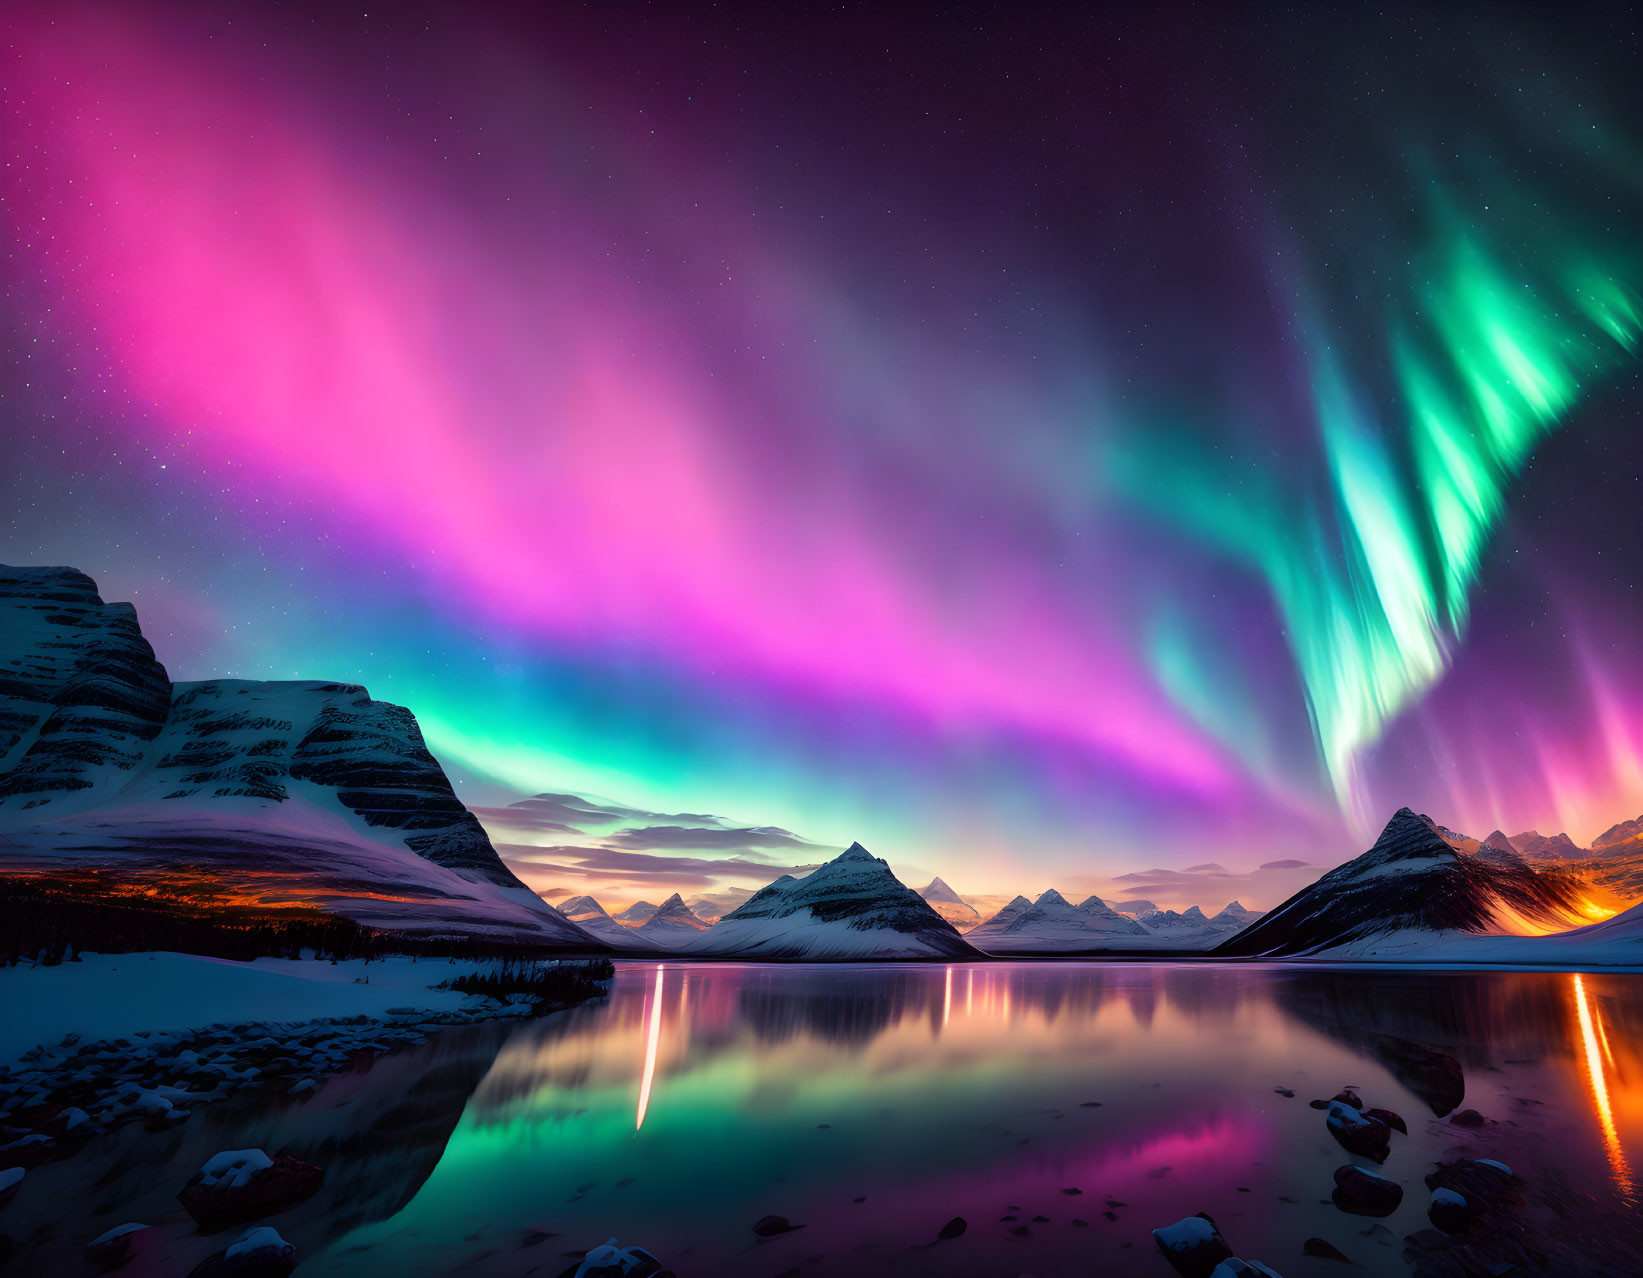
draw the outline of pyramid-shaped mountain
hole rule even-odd
[[[961,931],[971,928],[981,922],[981,914],[938,876],[922,889],[918,889],[918,893],[939,915]]]
[[[710,926],[696,916],[685,903],[679,893],[675,893],[662,904],[647,921],[633,931],[644,941],[666,948],[676,948],[694,940]]]
[[[1537,870],[1524,863],[1460,852],[1432,819],[1404,807],[1393,816],[1374,845],[1365,853],[1330,872],[1217,948],[1216,953],[1232,955],[1286,955],[1344,950],[1354,955],[1387,957],[1440,933],[1527,933],[1565,930],[1590,921],[1581,911],[1582,893],[1578,880],[1557,870]]]
[[[687,948],[695,953],[754,958],[801,959],[947,958],[975,957],[976,952],[920,895],[900,882],[882,859],[876,858],[858,843],[801,879],[785,874],[724,917]]]

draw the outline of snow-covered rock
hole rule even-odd
[[[648,1251],[636,1246],[623,1247],[613,1236],[607,1242],[589,1250],[575,1271],[575,1278],[648,1278],[663,1271],[660,1262]]]
[[[261,1148],[218,1152],[201,1167],[199,1174],[199,1183],[209,1187],[223,1186],[229,1188],[237,1188],[249,1182],[255,1173],[273,1167],[273,1160]]]
[[[129,1262],[132,1257],[137,1237],[150,1227],[143,1222],[128,1222],[109,1229],[86,1244],[82,1251],[83,1258],[90,1263],[106,1269],[118,1267]]]
[[[1220,946],[1216,953],[1232,955],[1290,955],[1326,952],[1337,957],[1371,956],[1426,945],[1446,935],[1547,932],[1575,927],[1586,921],[1581,884],[1569,875],[1463,851],[1454,845],[1463,839],[1405,807],[1392,817],[1372,849],[1327,874]]]
[[[755,958],[795,958],[838,959],[974,957],[977,952],[915,892],[900,882],[882,859],[876,858],[858,843],[800,880],[785,874],[681,949],[690,953]]]
[[[962,932],[979,924],[982,920],[978,911],[940,878],[936,877],[923,888],[917,890],[919,895],[925,899],[938,914]]]
[[[216,680],[173,685],[146,642],[130,605],[103,603],[92,580],[72,568],[0,568],[0,869],[48,874],[98,870],[162,892],[180,859],[242,905],[310,906],[369,925],[418,934],[471,936],[477,933],[592,950],[604,947],[553,910],[503,865],[474,816],[457,799],[409,709],[372,699],[359,685],[313,681]]]
[[[1258,1261],[1248,1261],[1235,1257],[1219,1263],[1211,1273],[1210,1278],[1281,1278],[1273,1269]]]
[[[249,1229],[234,1243],[227,1248],[224,1255],[227,1260],[241,1264],[255,1263],[268,1264],[294,1260],[295,1250],[273,1227],[260,1226]]]
[[[1404,1190],[1400,1184],[1385,1177],[1354,1165],[1348,1165],[1337,1169],[1334,1175],[1335,1187],[1331,1197],[1338,1208],[1352,1214],[1380,1217],[1390,1215],[1402,1201]]]
[[[1209,1278],[1222,1263],[1233,1259],[1233,1254],[1212,1218],[1202,1212],[1152,1231],[1158,1248],[1176,1271],[1185,1278]]]
[[[212,1229],[261,1217],[308,1198],[318,1191],[323,1179],[323,1169],[282,1153],[270,1159],[261,1149],[222,1151],[207,1162],[178,1195],[179,1203],[204,1229]]]

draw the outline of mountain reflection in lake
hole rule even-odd
[[[1180,964],[1001,963],[946,966],[625,965],[608,1000],[517,1030],[501,1049],[424,1185],[390,1218],[354,1229],[302,1265],[301,1274],[563,1273],[569,1253],[613,1236],[648,1247],[683,1275],[1042,1274],[1169,1273],[1152,1249],[1151,1228],[1201,1210],[1213,1215],[1236,1250],[1293,1278],[1339,1266],[1301,1254],[1306,1238],[1323,1236],[1371,1272],[1404,1274],[1403,1236],[1427,1227],[1424,1173],[1459,1152],[1500,1158],[1615,1230],[1636,1226],[1636,1163],[1643,1148],[1643,984],[1636,976],[1521,973],[1384,974]],[[1334,1169],[1349,1161],[1308,1101],[1349,1085],[1410,1122],[1383,1170],[1410,1191],[1396,1214],[1381,1221],[1343,1214],[1328,1203]],[[1466,1103],[1496,1121],[1476,1132],[1440,1119],[1380,1061],[1387,1035],[1440,1047],[1466,1068]],[[761,1241],[751,1224],[776,1213],[805,1228]],[[963,1237],[936,1243],[937,1230],[955,1215],[969,1222]]]

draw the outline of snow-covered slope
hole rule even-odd
[[[7,872],[109,871],[120,881],[238,906],[310,906],[373,926],[426,935],[494,935],[583,948],[603,948],[530,891],[500,860],[476,819],[458,801],[408,709],[374,700],[357,684],[221,680],[173,685],[142,636],[130,605],[105,605],[85,574],[66,568],[0,570],[0,868]]]
[[[937,876],[925,888],[917,889],[918,894],[928,903],[935,912],[961,932],[974,927],[982,921],[979,912]]]
[[[982,950],[996,954],[1025,953],[1074,953],[1114,947],[1127,948],[1137,939],[1148,936],[1145,927],[1114,912],[1093,897],[1075,907],[1058,892],[1051,888],[1032,903],[1019,896],[1004,909],[966,934],[966,940]]]
[[[696,916],[684,902],[680,894],[675,893],[664,902],[645,923],[633,930],[646,943],[667,949],[674,949],[687,945],[708,929],[708,925]]]
[[[616,948],[647,951],[657,948],[654,942],[640,935],[638,929],[627,927],[613,919],[594,897],[583,895],[561,900],[556,908],[569,920],[585,931]]]
[[[688,948],[689,952],[737,957],[839,959],[975,957],[977,952],[915,892],[900,883],[883,860],[874,857],[857,843],[800,880],[785,874],[704,932]]]
[[[1586,923],[1581,883],[1570,875],[1509,862],[1493,853],[1475,856],[1457,849],[1451,836],[1429,818],[1404,808],[1394,815],[1371,850],[1327,874],[1215,950],[1226,955],[1373,954],[1423,943],[1440,934],[1529,933],[1565,930]]]

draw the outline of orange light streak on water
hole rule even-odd
[[[1580,974],[1573,974],[1572,978],[1577,1012],[1583,1041],[1588,1080],[1596,1105],[1608,1158],[1618,1189],[1624,1198],[1631,1199],[1633,1192],[1631,1170],[1622,1148],[1614,1118],[1605,1071],[1604,1051],[1600,1041],[1606,1039],[1600,1021],[1588,1001]]]
[[[648,1030],[646,1049],[636,1119],[636,1131],[642,1127],[648,1109],[658,1052],[664,978],[664,966],[658,962]]]
[[[947,966],[945,973],[945,983],[943,1007],[941,1023],[944,1029],[949,1021],[951,1013],[953,973],[952,966]]]

